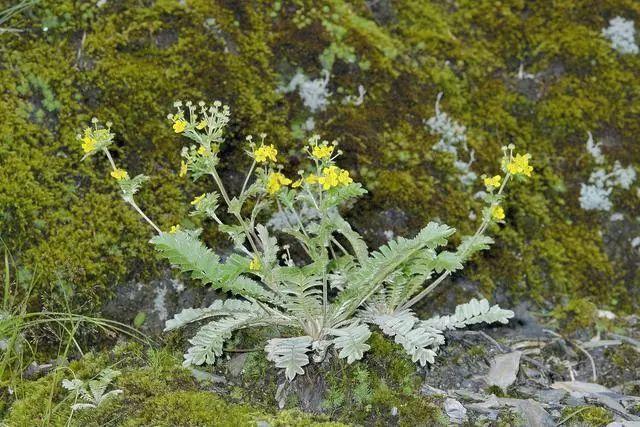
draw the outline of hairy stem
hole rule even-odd
[[[145,221],[153,227],[158,234],[162,233],[161,229],[145,214],[137,204],[133,198],[127,199],[127,200],[132,206],[141,216]],[[108,159],[113,170],[115,171],[117,168],[113,159],[108,149],[104,147],[104,151]]]
[[[446,278],[451,274],[451,271],[445,271],[425,289],[397,309],[396,311],[407,309],[411,307],[433,291]],[[490,222],[491,217],[484,219],[474,234],[471,239],[475,241],[478,237],[484,233]],[[507,173],[497,194],[497,195],[501,195],[511,175],[510,173]],[[491,206],[492,210],[497,204],[493,203]],[[466,252],[461,254],[461,258],[465,256]],[[469,245],[470,248],[473,245]]]

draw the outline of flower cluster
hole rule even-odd
[[[313,184],[320,184],[323,190],[327,190],[342,185],[347,185],[352,183],[353,179],[349,176],[349,172],[333,165],[328,167],[323,168],[321,175],[310,175],[306,178],[306,182]]]
[[[224,129],[229,122],[230,118],[230,111],[228,106],[223,106],[220,101],[215,101],[212,105],[208,106],[202,101],[198,102],[196,107],[190,100],[184,103],[178,101],[173,104],[177,111],[175,114],[170,114],[166,117],[172,122],[172,127],[175,133],[183,134],[187,137],[200,144],[207,149],[211,149],[211,144],[220,144],[223,140],[222,135]]]
[[[334,150],[335,145],[329,145],[326,141],[321,145],[317,145],[313,146],[311,153],[314,158],[320,160],[324,160],[330,158]]]
[[[530,156],[529,154],[522,155],[516,154],[506,165],[508,172],[514,175],[522,175],[530,177],[533,170],[533,167],[528,164]]]
[[[268,175],[266,186],[267,192],[271,195],[275,194],[284,186],[286,186],[292,183],[292,180],[288,178],[280,172],[273,172]]]
[[[109,174],[118,181],[129,179],[129,175],[128,175],[127,171],[124,170],[119,168],[116,168]]]
[[[484,198],[487,205],[484,211],[485,220],[499,222],[504,220],[506,215],[504,209],[500,204],[502,200],[502,191],[508,180],[513,176],[520,176],[531,177],[533,168],[529,163],[531,155],[527,153],[522,155],[513,153],[515,146],[512,144],[502,147],[503,153],[503,158],[501,162],[502,168],[505,175],[504,177],[500,175],[488,176],[482,175],[482,179],[487,192]]]
[[[276,148],[272,145],[264,145],[264,144],[259,147],[253,152],[254,156],[256,162],[261,163],[265,163],[268,161],[276,162],[277,160],[276,156],[278,152]]]
[[[114,135],[111,131],[111,122],[106,122],[106,128],[100,126],[97,119],[93,117],[92,122],[93,126],[85,128],[82,133],[77,135],[77,139],[82,142],[81,147],[85,156],[90,156],[109,147],[113,141]]]

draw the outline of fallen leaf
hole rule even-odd
[[[487,377],[487,383],[490,385],[494,385],[500,387],[501,389],[505,389],[514,383],[519,369],[522,352],[518,351],[513,352],[496,356],[493,360]]]

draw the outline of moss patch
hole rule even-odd
[[[164,119],[174,99],[219,99],[230,104],[234,116],[224,149],[227,179],[241,181],[237,171],[247,168],[240,148],[246,134],[265,131],[285,154],[302,132],[291,125],[310,117],[297,93],[283,94],[276,89],[296,68],[315,78],[323,67],[331,67],[331,106],[315,115],[316,130],[329,138],[339,138],[346,153],[343,162],[373,192],[356,209],[355,222],[394,207],[407,215],[407,228],[412,231],[429,219],[440,218],[466,233],[474,228],[467,215],[480,206],[471,196],[481,185],[466,188],[460,183],[451,158],[431,150],[438,137],[425,130],[422,121],[433,115],[437,92],[444,92],[442,108],[468,127],[469,146],[476,151],[475,171],[493,173],[501,145],[511,142],[532,153],[536,174],[528,184],[514,185],[506,202],[507,224],[496,229],[497,245],[464,274],[479,282],[484,293],[499,292],[514,299],[531,298],[543,307],[573,296],[592,297],[602,305],[632,310],[639,299],[638,264],[623,251],[608,248],[605,230],[610,215],[583,211],[578,202],[580,186],[595,166],[583,148],[589,131],[606,142],[603,148],[609,162],[638,163],[640,156],[635,140],[638,132],[639,55],[619,55],[599,33],[611,17],[619,15],[638,21],[640,7],[631,0],[572,2],[549,9],[545,3],[474,1],[457,2],[404,0],[373,10],[365,1],[347,2],[340,0],[242,3],[194,0],[185,4],[164,0],[129,8],[114,2],[77,7],[76,2],[47,0],[8,21],[7,26],[28,30],[19,34],[5,33],[0,51],[0,79],[3,96],[0,131],[0,234],[24,266],[36,266],[43,276],[37,295],[49,305],[59,301],[58,282],[74,291],[77,310],[96,311],[118,282],[157,276],[159,267],[147,244],[151,231],[120,200],[104,164],[81,163],[76,133],[93,115],[113,122],[118,136],[117,158],[132,173],[144,172],[154,177],[139,201],[162,228],[185,219],[185,203],[197,192],[195,186],[174,177],[179,164],[177,141]],[[631,228],[639,202],[631,193],[616,190],[611,198]],[[346,94],[355,94],[360,84],[368,91],[361,106],[341,102]],[[215,246],[227,243],[210,232],[207,237]],[[519,66],[536,79],[517,79]],[[294,171],[297,159],[291,156],[286,161]],[[370,224],[358,223],[365,232]]]
[[[17,399],[1,419],[8,425],[45,425],[64,426],[70,418],[71,425],[84,426],[141,426],[152,425],[156,426],[247,425],[263,421],[275,426],[338,426],[343,424],[328,421],[326,417],[304,414],[294,410],[283,411],[276,414],[244,404],[234,403],[224,395],[224,390],[217,389],[210,383],[196,381],[189,371],[181,367],[173,355],[163,350],[146,352],[138,345],[117,346],[112,352],[91,354],[65,368],[36,381],[26,381],[16,392]],[[72,372],[78,378],[86,379],[94,376],[107,366],[117,369],[122,373],[108,389],[122,389],[121,397],[107,401],[97,408],[71,413],[72,396],[61,387],[61,379],[72,377]]]
[[[604,408],[595,406],[580,406],[576,407],[571,407],[565,408],[562,412],[562,419],[568,418],[565,425],[574,426],[593,426],[593,427],[606,425],[612,422],[614,418],[612,414]]]

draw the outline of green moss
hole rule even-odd
[[[399,346],[378,333],[374,333],[370,340],[371,349],[362,362],[351,365],[338,361],[325,377],[327,387],[323,407],[335,417],[346,422],[369,425],[386,425],[394,423],[401,425],[446,425],[446,418],[435,401],[419,395],[419,388],[422,381],[416,370],[416,366],[406,355]]]
[[[122,426],[142,426],[146,425],[163,426],[173,426],[177,425],[188,426],[215,425],[224,426],[248,425],[261,421],[276,426],[338,426],[343,425],[338,423],[312,421],[310,417],[294,411],[285,411],[275,416],[268,415],[244,405],[231,405],[227,403],[214,393],[205,391],[191,392],[178,391],[166,395],[156,396],[146,401],[139,415],[126,421]]]
[[[343,424],[329,422],[328,417],[307,415],[294,410],[283,411],[275,415],[264,408],[235,403],[211,390],[211,384],[197,382],[189,371],[180,367],[178,358],[165,350],[145,350],[137,343],[114,347],[112,351],[87,355],[80,360],[72,362],[67,368],[59,370],[36,381],[25,381],[16,392],[17,399],[9,408],[3,421],[8,425],[42,425],[65,426],[71,414],[70,406],[73,402],[69,393],[61,387],[61,379],[75,377],[84,379],[91,378],[107,367],[120,370],[122,374],[114,381],[113,388],[123,390],[122,396],[107,402],[95,409],[75,412],[71,418],[71,426],[100,426],[104,425],[133,426],[153,425],[157,426],[246,425],[263,421],[275,426],[338,426]]]
[[[561,419],[567,418],[566,426],[579,426],[583,425],[590,426],[604,426],[612,422],[614,418],[610,412],[604,408],[595,406],[579,406],[575,407],[568,407],[563,409]]]
[[[606,380],[605,385],[612,387],[619,384],[623,384],[623,388],[622,392],[632,395],[638,395],[640,392],[640,385],[633,381],[640,376],[640,359],[638,350],[633,346],[624,342],[622,345],[610,348],[605,351],[605,356],[611,361],[612,365]]]
[[[507,410],[501,410],[498,415],[495,424],[498,427],[513,427],[511,426],[523,427],[527,425],[526,421],[522,417],[519,413],[513,410]]]
[[[590,301],[586,299],[572,299],[564,306],[559,306],[552,312],[552,316],[558,321],[560,329],[567,333],[571,333],[581,329],[593,328],[597,319],[597,307]]]
[[[292,123],[309,117],[296,93],[284,95],[275,89],[290,70],[299,68],[316,77],[323,66],[331,66],[332,105],[315,117],[318,131],[329,138],[340,138],[345,154],[343,163],[373,191],[354,211],[376,213],[393,207],[406,213],[409,231],[436,217],[467,233],[475,227],[468,219],[469,209],[479,212],[479,202],[470,196],[481,187],[465,188],[458,181],[452,159],[430,150],[438,138],[424,129],[423,120],[433,115],[436,94],[444,91],[442,108],[468,127],[469,148],[476,150],[475,172],[495,173],[501,145],[512,142],[532,153],[536,174],[528,183],[511,186],[506,203],[507,223],[496,230],[497,244],[464,273],[481,283],[484,293],[500,291],[515,299],[531,298],[542,305],[576,295],[626,310],[635,308],[640,285],[637,264],[607,249],[602,231],[608,216],[582,211],[577,200],[580,187],[594,166],[583,149],[587,130],[610,139],[604,150],[610,162],[639,163],[640,151],[633,143],[638,132],[638,55],[618,55],[599,34],[611,16],[639,16],[636,4],[629,0],[605,0],[596,4],[570,2],[553,8],[524,2],[458,1],[455,6],[439,1],[404,0],[389,3],[386,13],[377,12],[362,1],[346,2],[341,0],[240,3],[193,0],[186,6],[165,0],[130,8],[111,2],[99,8],[67,0],[47,1],[9,21],[11,27],[35,29],[19,34],[6,34],[0,50],[2,98],[0,132],[0,234],[25,265],[37,266],[43,279],[37,293],[53,305],[59,300],[58,281],[75,291],[74,306],[89,311],[96,310],[118,282],[156,277],[161,269],[147,244],[151,230],[123,205],[104,165],[81,161],[75,134],[93,115],[113,122],[118,136],[117,160],[133,173],[145,172],[154,178],[140,197],[140,203],[163,228],[182,221],[186,213],[186,202],[200,187],[174,178],[178,163],[178,143],[164,119],[174,99],[220,99],[232,105],[233,119],[224,151],[229,179],[247,166],[240,145],[246,133],[266,132],[285,154],[293,145]],[[622,190],[613,193],[616,210],[634,219],[638,201]],[[354,93],[361,83],[368,92],[362,106],[341,103],[341,93]],[[540,74],[537,82],[515,78],[521,63],[527,72]],[[211,231],[205,235],[214,246],[228,243]],[[295,171],[296,157],[284,160]]]

